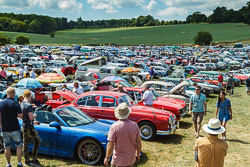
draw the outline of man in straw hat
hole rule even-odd
[[[131,110],[126,103],[122,103],[118,105],[118,106],[115,110],[115,116],[118,120],[117,122],[112,125],[111,125],[108,137],[108,141],[106,156],[104,160],[104,165],[108,166],[110,159],[110,158],[112,154],[112,158],[111,165],[112,167],[127,166],[132,166],[137,162],[140,160],[141,142],[140,134],[138,126],[136,123],[126,118],[130,117],[129,116],[131,112]]]
[[[220,122],[219,120],[215,118],[211,118],[208,123],[203,126],[203,130],[208,133],[208,137],[201,137],[196,140],[194,151],[196,152],[196,158],[197,162],[196,167],[223,167],[224,163],[224,156],[225,158],[227,152],[228,146],[226,142],[218,138],[218,135],[225,132],[225,128],[221,126]]]

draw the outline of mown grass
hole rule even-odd
[[[180,127],[175,135],[163,136],[157,136],[157,138],[152,141],[143,141],[142,145],[142,149],[143,153],[141,161],[137,166],[148,167],[156,167],[187,167],[195,165],[193,147],[196,139],[193,135],[194,132],[192,124],[191,117],[188,115],[182,119],[180,123]],[[250,105],[250,96],[246,95],[245,86],[236,87],[234,96],[227,96],[231,101],[233,112],[233,120],[229,121],[228,126],[227,135],[229,148],[228,153],[225,159],[225,167],[246,167],[250,166],[250,138],[249,131]],[[42,164],[47,167],[74,167],[85,166],[87,165],[82,165],[79,161],[70,159],[43,155],[39,155],[39,158]],[[208,98],[208,112],[206,117],[204,117],[203,124],[207,123],[210,118],[214,117],[217,95],[213,95]],[[6,163],[4,154],[0,154],[0,166],[5,166],[5,162]],[[15,165],[17,161],[16,158],[15,153],[13,153],[12,160],[13,164]],[[205,132],[201,131],[201,135],[206,136]]]
[[[193,39],[197,32],[202,31],[206,31],[210,32],[213,36],[215,42],[220,42],[224,43],[237,42],[241,41],[246,42],[250,40],[250,29],[248,25],[240,23],[225,23],[223,24],[194,24],[172,25],[165,26],[147,27],[134,27],[120,28],[98,29],[79,29],[59,31],[55,32],[55,38],[50,38],[50,35],[28,34],[24,34],[30,36],[30,40],[32,44],[61,44],[65,45],[72,44],[78,44],[87,45],[91,44],[98,45],[106,44],[131,45],[136,45],[143,44],[154,45],[189,44],[193,44]],[[1,32],[12,37],[13,40],[19,33],[13,32]]]

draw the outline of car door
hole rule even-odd
[[[69,152],[68,150],[67,152],[67,146],[70,145],[69,134],[68,128],[61,124],[61,129],[58,129],[54,127],[50,127],[49,124],[50,122],[54,121],[58,121],[56,117],[50,112],[46,111],[42,111],[44,112],[36,112],[37,116],[36,120],[42,123],[39,124],[41,125],[34,125],[36,130],[37,130],[41,141],[39,149],[39,153],[49,154],[58,155],[63,155],[68,156]],[[45,120],[47,121],[42,121]]]
[[[99,103],[101,96],[99,95],[92,95],[88,96],[84,96],[78,99],[77,104],[78,106],[81,110],[82,111],[86,113],[90,116],[94,118],[99,118],[99,114],[101,109],[100,108],[100,103]]]
[[[100,114],[99,112],[100,118],[105,119],[116,120],[115,115],[114,117],[114,112],[115,108],[118,104],[117,100],[115,100],[117,99],[111,96],[102,96],[101,103],[101,111]]]

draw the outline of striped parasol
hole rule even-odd
[[[62,82],[66,80],[66,78],[56,73],[46,73],[42,74],[38,77],[36,79],[41,82],[48,83]]]

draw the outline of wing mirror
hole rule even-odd
[[[58,129],[59,131],[61,128],[61,127],[60,123],[59,123],[55,121],[51,122],[49,125],[50,127],[54,127]]]

